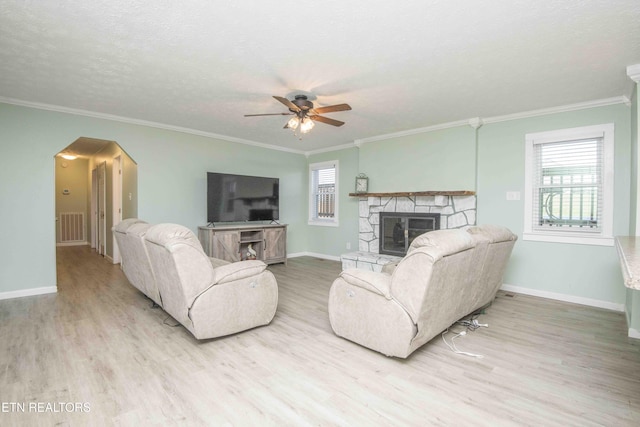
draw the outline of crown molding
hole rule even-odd
[[[486,124],[527,118],[579,110],[618,104],[624,104],[629,105],[629,99],[625,96],[615,97],[572,104],[548,108],[515,113],[506,115],[483,118],[478,117],[426,127],[360,139],[354,140],[354,144],[358,147],[366,143],[390,139],[451,128],[467,125],[477,129]]]
[[[637,64],[629,66],[626,69],[628,77],[636,83],[640,83],[640,64]]]
[[[481,118],[477,117],[476,117],[468,120],[468,125],[472,127],[475,130],[479,129],[484,123],[484,122]]]
[[[459,120],[461,121],[450,122],[431,126],[403,131],[371,137],[354,140],[354,144],[358,147],[366,143],[374,142],[384,140],[407,136],[424,133],[467,125],[470,125],[469,120]]]
[[[358,146],[353,143],[346,143],[348,144],[343,144],[341,145],[323,148],[315,150],[308,151],[304,153],[306,157],[308,157],[315,154],[319,154],[329,152],[342,150],[356,147]]]
[[[102,119],[178,132],[268,149],[304,155],[308,158],[311,155],[357,147],[358,148],[367,143],[413,135],[468,125],[476,129],[485,124],[495,123],[591,108],[620,104],[630,105],[629,97],[621,96],[566,105],[484,118],[478,117],[419,128],[360,139],[356,139],[351,143],[309,151],[298,150],[234,137],[154,122],[71,108],[48,104],[25,101],[0,96],[0,103],[4,103],[32,108]],[[632,80],[640,79],[640,64],[627,67],[627,73]]]
[[[619,104],[624,104],[628,102],[628,98],[624,96],[618,96],[620,97],[615,97],[572,104],[517,113],[499,116],[490,117],[482,119],[484,124],[501,122],[540,116],[580,110],[584,109],[600,107]]]
[[[4,97],[0,96],[0,103],[8,104],[44,110],[64,113],[107,120],[143,126],[172,131],[199,136],[258,147],[304,155],[304,151],[273,145],[258,142],[214,133],[149,121],[84,110],[65,107],[56,105],[33,102]]]

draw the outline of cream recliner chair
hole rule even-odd
[[[121,253],[121,263],[122,269],[129,282],[158,305],[162,307],[162,302],[151,266],[144,240],[146,233],[151,226],[147,223],[141,220],[134,218],[129,218],[123,220],[112,229],[119,249]]]
[[[517,237],[506,228],[495,226],[482,226],[463,230],[457,229],[432,231],[417,237],[411,244],[406,256],[396,265],[384,269],[380,273],[355,269],[344,270],[332,285],[329,298],[329,314],[331,326],[337,335],[389,356],[406,357],[458,320],[490,303],[499,289],[508,260]]]
[[[257,260],[231,263],[213,258],[209,258],[204,252],[200,243],[192,231],[185,227],[174,224],[159,224],[150,227],[145,236],[145,242],[163,303],[163,309],[183,325],[198,339],[213,338],[231,334],[270,323],[275,314],[278,300],[278,290],[276,280],[272,273],[266,269],[266,264]]]

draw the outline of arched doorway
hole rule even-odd
[[[120,263],[120,255],[116,244],[110,229],[123,218],[137,217],[137,164],[122,148],[117,142],[92,138],[80,137],[55,156],[55,180],[56,242],[57,246],[78,245],[89,245],[100,255],[115,263]]]

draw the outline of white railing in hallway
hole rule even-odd
[[[83,242],[86,240],[85,235],[85,216],[84,212],[65,212],[60,214],[59,218],[60,236],[60,243]]]

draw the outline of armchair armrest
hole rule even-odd
[[[398,262],[393,262],[385,264],[382,268],[382,272],[387,274],[392,275],[395,270],[397,267],[400,261],[396,261]]]
[[[228,264],[217,267],[213,271],[212,285],[221,284],[254,276],[264,271],[267,266],[264,262],[257,260],[251,260],[247,261],[242,261]]]
[[[355,269],[345,269],[340,275],[341,278],[350,284],[367,290],[385,297],[386,299],[390,300],[392,299],[390,290],[391,286],[391,276],[385,273],[378,273],[370,271]]]
[[[209,260],[213,268],[215,269],[221,266],[230,264],[230,262],[225,260],[220,259],[211,257],[209,257]]]

